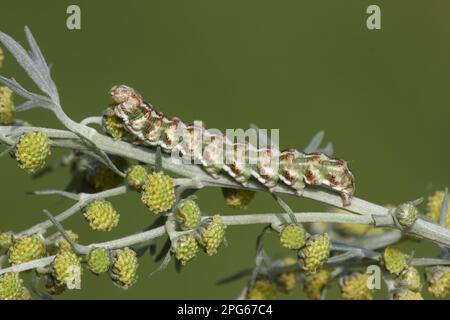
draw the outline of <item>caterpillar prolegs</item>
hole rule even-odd
[[[114,114],[122,120],[125,129],[142,144],[150,146],[160,146],[164,152],[169,153],[179,152],[183,158],[189,158],[202,165],[209,174],[216,176],[221,173],[226,173],[238,182],[244,185],[254,178],[270,189],[276,186],[280,181],[294,189],[300,196],[306,185],[325,187],[339,193],[343,201],[344,206],[350,204],[355,191],[354,177],[344,160],[330,158],[326,154],[317,152],[308,154],[292,149],[281,151],[274,147],[257,148],[248,142],[233,142],[227,136],[216,130],[206,129],[202,123],[185,124],[178,118],[169,119],[159,112],[150,104],[144,101],[141,95],[134,89],[125,85],[119,85],[113,87],[110,91],[114,104]]]

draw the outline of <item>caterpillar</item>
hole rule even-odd
[[[202,123],[186,124],[176,117],[169,119],[144,100],[137,91],[127,85],[118,85],[110,88],[110,94],[113,100],[114,113],[121,121],[125,130],[142,144],[153,147],[160,146],[165,153],[179,152],[184,157],[190,158],[201,165],[210,174],[215,177],[223,173],[227,174],[244,186],[253,178],[271,190],[281,182],[294,189],[300,196],[307,185],[324,187],[340,194],[344,206],[350,205],[355,191],[355,184],[354,177],[345,160],[328,157],[325,153],[316,152],[308,154],[291,148],[280,152],[276,147],[271,146],[258,149],[248,142],[233,142],[221,133],[206,129]]]

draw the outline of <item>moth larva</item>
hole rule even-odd
[[[202,165],[209,174],[216,176],[221,173],[226,173],[238,182],[244,185],[253,177],[268,188],[272,188],[281,182],[291,187],[300,195],[306,185],[326,187],[340,194],[344,205],[349,205],[355,192],[355,184],[353,175],[344,160],[331,158],[323,153],[315,153],[307,154],[294,149],[280,151],[273,147],[257,148],[246,142],[232,142],[222,133],[213,133],[206,129],[202,123],[186,124],[177,118],[169,119],[159,112],[150,104],[145,102],[140,94],[132,88],[125,85],[118,85],[109,90],[115,104],[114,110],[116,114],[123,122],[125,128],[144,145],[153,146],[160,146],[164,152],[179,151],[183,157],[187,157]]]

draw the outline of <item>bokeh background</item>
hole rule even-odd
[[[187,121],[201,119],[214,128],[246,128],[253,122],[264,128],[280,128],[280,146],[302,148],[318,130],[325,129],[327,141],[333,141],[337,155],[349,160],[357,179],[357,196],[380,204],[397,203],[425,196],[432,190],[441,189],[449,183],[450,89],[450,2],[437,0],[423,1],[287,1],[236,0],[110,1],[42,1],[6,0],[0,2],[0,30],[25,43],[23,27],[29,25],[48,61],[53,64],[53,75],[59,89],[65,111],[76,120],[101,113],[110,101],[107,91],[114,84],[125,83],[137,88],[150,102],[169,115],[176,115]],[[85,271],[82,290],[64,293],[60,298],[73,299],[195,299],[236,298],[248,279],[221,286],[214,285],[217,280],[252,265],[254,261],[255,239],[262,227],[234,227],[227,230],[228,246],[211,258],[203,254],[177,274],[172,263],[165,272],[153,277],[148,276],[157,266],[147,254],[141,261],[139,282],[126,292],[116,288],[106,276],[96,277]],[[49,188],[64,188],[69,178],[68,170],[59,171],[34,181],[7,156],[0,160],[0,229],[19,231],[44,219],[43,208],[56,213],[70,205],[69,201],[51,197],[27,196],[25,191]],[[132,233],[149,224],[154,218],[140,202],[136,193],[112,199],[122,216],[118,229],[106,234],[91,231],[79,213],[64,224],[80,234],[83,243],[108,240]],[[225,206],[219,189],[199,191],[199,201],[205,211],[225,214],[238,212]],[[51,114],[41,109],[19,115],[36,125],[61,127]],[[371,3],[380,5],[382,12],[382,30],[371,31],[366,28],[366,9]],[[66,9],[69,4],[79,4],[82,14],[82,30],[70,31],[66,28]],[[33,85],[7,52],[2,75],[13,76],[30,89]],[[279,212],[279,208],[268,195],[259,193],[247,212]],[[305,199],[285,198],[295,210],[322,210],[322,206]],[[405,244],[405,250],[416,249],[416,256],[435,255],[437,251],[434,245]],[[275,258],[288,253],[279,249],[274,236],[268,242],[268,251]],[[303,298],[300,288],[293,294],[282,298]],[[334,288],[331,297],[340,298]],[[62,152],[54,152],[54,160]]]

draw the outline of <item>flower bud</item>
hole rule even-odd
[[[398,287],[400,287],[413,291],[419,291],[422,289],[422,285],[421,278],[419,271],[414,267],[408,267],[400,273],[399,277],[396,278],[396,283]]]
[[[110,276],[117,285],[124,289],[127,289],[136,283],[138,277],[137,274],[137,270],[139,265],[137,256],[135,251],[127,247],[125,248],[116,250],[113,255],[113,261],[110,272]]]
[[[450,290],[450,267],[439,266],[427,268],[426,272],[428,285],[428,290],[434,297],[439,298],[444,298],[449,294]]]
[[[212,255],[217,254],[218,250],[222,244],[225,240],[225,232],[226,226],[223,221],[219,214],[217,214],[206,220],[205,220],[201,228],[199,229],[200,243],[203,248],[208,255]]]
[[[140,190],[149,178],[149,174],[144,166],[140,165],[135,165],[130,167],[127,171],[127,177],[126,177],[128,185],[137,190]]]
[[[305,246],[299,251],[299,255],[303,262],[302,266],[306,273],[314,273],[318,271],[324,264],[328,259],[330,255],[331,243],[330,237],[327,233],[323,233],[325,234],[311,236],[308,240]]]
[[[153,212],[156,214],[168,211],[170,209],[171,209],[175,201],[175,187],[173,179],[169,176],[161,172],[151,175],[146,183],[143,188],[143,191],[141,197],[142,202]]]
[[[301,248],[305,245],[307,236],[306,232],[303,227],[294,224],[290,224],[283,228],[280,234],[280,242],[283,247],[289,249],[293,250],[297,250]]]
[[[28,300],[29,298],[25,293],[26,288],[23,287],[23,280],[20,278],[18,273],[6,273],[0,276],[0,300]]]
[[[344,277],[340,283],[341,287],[341,291],[343,298],[351,300],[372,300],[374,291],[371,287],[368,286],[369,274],[364,273],[356,273],[349,276]]]
[[[304,282],[304,291],[306,295],[309,299],[316,300],[320,299],[323,291],[331,280],[331,272],[327,269],[322,269],[317,272],[307,276]]]
[[[44,240],[42,236],[38,234],[34,234],[32,235],[25,235],[16,240],[10,248],[9,251],[9,261],[11,265],[16,265],[28,262],[32,260],[39,259],[45,256],[46,252],[46,246]]]
[[[3,248],[8,249],[13,243],[14,238],[13,237],[13,233],[11,232],[2,232],[4,233],[0,233],[0,248]]]
[[[47,159],[51,153],[51,141],[48,137],[46,133],[37,131],[29,132],[24,134],[20,137],[18,142],[15,147],[15,151],[14,155],[19,164],[21,168],[31,173],[32,173],[41,168],[45,165]]]
[[[15,108],[14,104],[12,91],[7,87],[3,86],[0,86],[0,125],[11,125],[15,123],[14,114]],[[0,64],[1,66],[1,62],[0,60]]]
[[[293,271],[289,271],[283,273],[278,276],[277,281],[277,282],[284,293],[287,294],[291,293],[294,290],[298,280],[297,272]],[[285,266],[289,266],[297,263],[297,260],[291,257],[286,257],[288,258],[283,259],[283,265]]]
[[[395,209],[394,213],[400,225],[404,227],[411,227],[417,220],[419,216],[419,214],[417,208],[411,203],[404,203],[406,204],[402,204]]]
[[[389,247],[387,247],[384,251],[382,257],[382,262],[387,271],[392,274],[399,275],[404,269],[408,267],[408,262],[409,256],[406,254],[397,249]]]
[[[177,210],[176,218],[182,230],[188,230],[193,229],[199,226],[201,222],[201,212],[199,207],[195,201],[191,199],[186,199],[179,202]]]
[[[87,257],[87,264],[90,270],[95,274],[99,274],[104,273],[108,271],[111,263],[110,255],[108,251],[106,249],[102,248],[98,248],[91,250]]]
[[[66,250],[73,251],[73,248],[71,244],[61,235],[59,235],[55,242],[56,245],[59,250],[59,251]],[[77,242],[79,239],[79,235],[70,230],[66,230],[66,232],[69,236],[69,237],[72,241]]]
[[[183,265],[195,258],[197,254],[199,248],[197,242],[193,236],[189,234],[182,236],[178,238],[173,249],[172,250],[177,260],[179,260],[181,263]]]
[[[396,300],[424,300],[420,292],[416,292],[409,290],[403,290],[405,291],[398,292],[394,294],[393,299]]]
[[[118,225],[120,214],[117,213],[110,202],[102,200],[95,200],[89,204],[84,213],[84,216],[93,230],[102,231],[109,231]]]
[[[69,289],[81,289],[81,275],[82,271],[81,264],[81,259],[75,253],[71,251],[63,250],[58,253],[55,258],[52,264],[52,273],[59,285],[63,285]]]
[[[254,191],[242,189],[222,188],[223,195],[226,201],[226,204],[230,206],[231,207],[241,209],[246,209],[254,197],[255,193]]]
[[[102,118],[102,126],[104,131],[115,140],[119,140],[126,136],[127,132],[125,128],[124,127],[122,120],[115,114],[114,110],[115,109],[111,106],[104,111]]]
[[[275,283],[269,280],[257,280],[252,287],[248,290],[247,297],[248,300],[275,300],[277,297],[277,287]]]

